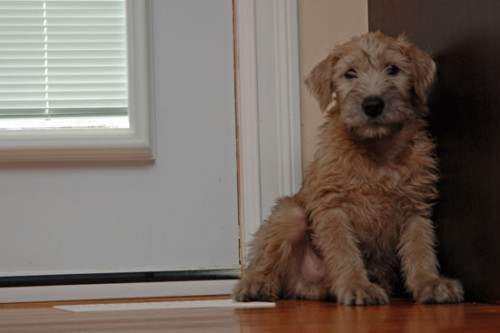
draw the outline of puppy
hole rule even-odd
[[[306,170],[301,190],[293,196],[279,199],[268,220],[263,223],[251,244],[249,265],[234,291],[234,299],[239,301],[270,300],[293,298],[316,300],[335,299],[340,303],[351,305],[385,304],[401,274],[406,288],[419,303],[440,303],[459,302],[463,300],[463,289],[458,281],[440,277],[434,247],[434,234],[430,208],[437,196],[435,185],[438,177],[434,155],[434,143],[425,129],[427,112],[426,100],[436,72],[433,60],[403,37],[393,38],[376,31],[357,37],[337,47],[313,69],[306,81],[307,86],[319,102],[320,108],[326,112],[326,121],[319,130],[320,142],[311,165]]]

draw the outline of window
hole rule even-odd
[[[149,105],[148,12],[147,0],[111,0],[93,1],[58,0],[10,1],[0,0],[0,161],[61,160],[135,160],[152,159]]]

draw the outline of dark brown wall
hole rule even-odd
[[[418,45],[432,54],[438,66],[438,79],[429,103],[431,114],[430,118],[431,130],[438,142],[438,155],[440,159],[441,180],[439,187],[441,195],[434,213],[439,241],[438,249],[443,272],[461,279],[464,283],[468,300],[500,300],[500,0],[369,0],[369,30],[378,30],[396,36],[403,32]]]

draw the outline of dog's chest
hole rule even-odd
[[[352,186],[348,195],[349,199],[344,206],[347,214],[350,218],[353,228],[361,239],[371,239],[381,237],[387,240],[396,237],[398,232],[401,221],[408,213],[407,199],[411,191],[406,176],[400,171],[396,169],[388,167],[381,167],[373,172],[368,178],[358,179],[356,186]]]
[[[375,203],[381,198],[388,200],[389,199],[395,200],[406,195],[409,188],[408,179],[408,175],[402,172],[400,168],[396,168],[388,166],[382,166],[368,172],[352,176],[352,182],[350,190],[352,191],[354,196],[360,196],[368,198]]]
[[[379,167],[374,174],[374,184],[379,186],[387,191],[401,190],[403,185],[401,182],[401,174],[399,170],[394,168],[388,167]]]

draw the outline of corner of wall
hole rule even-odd
[[[363,34],[368,31],[368,0],[341,0],[337,1],[325,0],[298,0],[299,51],[301,90],[300,88],[301,102],[302,163],[304,169],[308,166],[312,159],[317,140],[317,129],[323,121],[323,115],[320,111],[317,103],[307,90],[303,83],[304,79],[314,66],[325,57],[333,47],[355,35]]]

